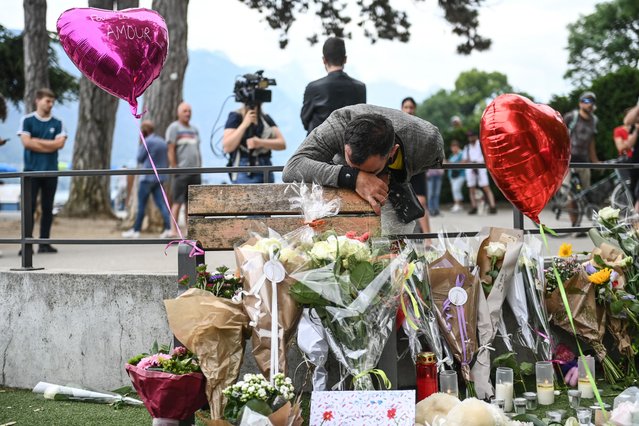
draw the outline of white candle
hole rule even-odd
[[[495,398],[499,399],[503,399],[505,403],[504,406],[504,412],[511,412],[513,407],[513,383],[497,383],[495,390]]]
[[[554,402],[554,387],[553,383],[546,382],[544,383],[537,383],[537,397],[539,405],[552,405]]]
[[[578,388],[581,392],[581,397],[583,398],[590,399],[594,398],[594,391],[588,379],[587,378],[585,379],[579,379],[578,382]]]

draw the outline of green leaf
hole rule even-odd
[[[541,420],[537,417],[529,414],[520,414],[518,415],[513,417],[512,420],[514,420],[524,422],[531,423],[535,426],[546,426],[546,424]]]
[[[612,314],[617,315],[622,312],[624,306],[623,301],[619,300],[614,300],[610,305],[610,310]]]
[[[507,367],[511,368],[515,371],[517,371],[519,367],[517,362],[515,358],[515,354],[512,352],[508,352],[503,354],[496,357],[493,361],[493,367]]]
[[[323,299],[318,293],[312,290],[300,282],[294,283],[289,290],[289,294],[292,296],[295,301],[299,303],[314,306],[325,306],[328,302]]]
[[[597,265],[602,266],[602,267],[606,266],[606,264],[600,255],[596,254],[593,257],[593,259]]]
[[[273,412],[270,406],[264,401],[256,399],[250,399],[244,406],[249,408],[253,411],[268,417]]]
[[[633,301],[629,308],[632,313],[639,315],[639,303],[638,303],[635,301]]]
[[[520,367],[520,374],[526,376],[530,376],[534,374],[534,366],[532,363],[526,362],[522,362],[519,367]]]
[[[359,263],[352,269],[350,279],[351,277],[351,283],[359,290],[365,288],[375,277],[375,272],[374,268],[370,263],[366,262]]]

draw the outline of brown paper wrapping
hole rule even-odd
[[[567,299],[571,310],[576,331],[580,338],[591,345],[595,351],[599,360],[602,361],[606,355],[606,348],[602,343],[606,327],[606,315],[605,308],[596,303],[596,284],[590,283],[584,271],[580,270],[564,284]],[[546,294],[546,303],[547,309],[553,323],[572,334],[572,329],[561,297],[560,290],[556,289],[550,295]]]
[[[615,340],[617,344],[617,349],[619,353],[625,356],[633,356],[633,350],[631,344],[631,339],[628,333],[628,324],[625,319],[617,318],[611,316],[607,318],[607,326],[608,330]]]
[[[484,399],[494,394],[490,378],[491,363],[490,352],[487,348],[493,341],[497,333],[501,319],[502,309],[509,286],[513,285],[513,278],[523,241],[523,231],[517,230],[491,227],[482,229],[481,234],[489,234],[479,246],[477,254],[477,265],[479,269],[479,280],[493,284],[490,293],[486,296],[482,286],[480,287],[478,317],[477,321],[478,327],[478,338],[480,346],[477,356],[477,360],[472,369],[472,377],[475,384],[475,390],[478,398]],[[490,276],[486,275],[491,267],[491,259],[487,254],[486,247],[492,242],[500,242],[506,245],[506,251],[503,259],[497,261],[495,266],[500,269],[494,283]]]
[[[256,296],[244,296],[243,301],[244,309],[250,321],[255,323],[252,328],[251,340],[252,344],[252,353],[261,372],[266,378],[270,378],[270,365],[271,343],[270,336],[272,315],[271,311],[272,291],[271,283],[267,280],[262,285]],[[289,294],[289,289],[296,282],[287,275],[284,281],[277,285],[278,296],[279,340],[279,371],[287,376],[287,368],[286,349],[295,335],[298,322],[302,312],[301,308]],[[235,249],[236,263],[241,269],[244,280],[244,290],[249,292],[263,280],[263,268],[265,261],[261,252],[245,248],[246,246],[255,244],[257,240],[253,238]]]
[[[164,301],[167,313],[169,325],[176,338],[197,356],[203,373],[207,380],[206,391],[213,419],[222,419],[225,399],[222,393],[224,389],[237,381],[243,357],[244,347],[244,340],[243,331],[247,325],[248,319],[242,308],[241,304],[235,304],[229,300],[217,297],[211,293],[200,289],[189,289],[177,298]]]
[[[286,404],[272,414],[268,416],[269,421],[275,426],[302,426],[303,420],[301,413],[301,407],[299,403],[292,404],[288,401]],[[234,426],[226,420],[217,419],[217,420],[208,419],[198,414],[198,418],[205,424],[208,426]]]
[[[466,343],[466,349],[468,361],[470,363],[477,349],[477,340],[476,336],[477,324],[477,307],[478,293],[481,289],[479,282],[475,276],[470,273],[468,269],[461,264],[447,251],[444,255],[430,264],[428,271],[433,303],[441,332],[459,363],[463,362],[463,353],[458,322],[456,318],[456,309],[454,305],[450,313],[454,315],[450,322],[451,328],[449,332],[442,306],[448,297],[449,290],[455,286],[457,276],[460,274],[464,276],[464,283],[463,288],[467,295],[467,301],[464,306],[464,310],[467,327],[468,339]],[[461,372],[464,379],[470,382],[470,365],[462,365]]]

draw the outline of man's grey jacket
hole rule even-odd
[[[345,131],[347,124],[358,115],[375,113],[382,115],[391,120],[396,134],[396,143],[400,143],[402,151],[407,182],[412,176],[434,167],[440,167],[444,158],[443,141],[437,127],[426,121],[398,110],[365,104],[359,104],[342,108],[333,112],[324,122],[310,133],[287,163],[283,172],[283,182],[312,182],[331,187],[349,187],[353,190],[355,182],[340,176],[340,172],[346,163],[344,151]]]

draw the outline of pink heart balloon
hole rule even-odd
[[[92,8],[75,8],[66,11],[58,18],[57,28],[62,46],[71,60],[86,77],[106,91],[128,102],[133,113],[137,116],[137,99],[159,75],[166,59],[168,48],[168,32],[164,19],[155,11],[142,8],[129,9],[114,11]]]

